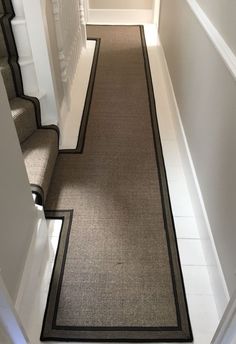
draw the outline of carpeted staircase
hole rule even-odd
[[[21,147],[32,192],[36,194],[36,199],[37,203],[43,204],[46,198],[51,178],[58,153],[58,144],[59,132],[57,126],[48,126],[42,127],[40,116],[40,107],[38,99],[24,95],[21,73],[18,63],[18,55],[11,25],[11,20],[14,16],[14,10],[10,0],[0,0],[0,69],[2,74],[6,89],[13,118]]]

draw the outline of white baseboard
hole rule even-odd
[[[208,268],[212,289],[214,294],[219,317],[221,317],[229,300],[229,294],[215,245],[213,236],[201,191],[196,171],[193,162],[184,129],[182,122],[180,113],[174,91],[163,48],[160,47],[162,53],[163,67],[163,74],[165,78],[165,82],[169,98],[169,102],[177,136],[177,138],[185,173],[193,207],[202,243],[204,253]]]
[[[83,113],[84,106],[86,99],[87,90],[89,83],[90,75],[92,67],[96,43],[94,40],[87,40],[87,48],[83,49],[79,60],[70,92],[70,100],[71,100],[69,108],[65,102],[63,102],[60,111],[60,119],[59,123],[60,133],[60,149],[75,149],[77,144],[80,127]]]
[[[43,208],[36,205],[37,209],[37,215],[38,219],[36,227],[33,234],[24,269],[22,276],[20,285],[15,303],[15,307],[24,327],[26,327],[27,322],[29,321],[28,317],[30,313],[29,310],[34,303],[34,299],[35,295],[34,292],[37,288],[41,279],[42,269],[43,264],[44,260],[48,257],[47,253],[49,252],[48,234],[48,230],[44,214]]]
[[[153,12],[152,10],[128,9],[123,10],[121,9],[89,9],[88,18],[88,23],[91,24],[100,24],[109,25],[107,24],[114,25],[121,24],[125,25],[136,24],[141,24],[152,23],[153,21]]]

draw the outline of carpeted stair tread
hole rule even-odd
[[[21,146],[25,163],[28,176],[30,184],[37,185],[43,189],[45,199],[46,197],[50,182],[56,160],[58,153],[58,139],[57,134],[55,130],[47,129],[37,129]]]
[[[8,99],[11,99],[16,97],[15,85],[14,82],[10,65],[8,63],[8,59],[6,58],[1,58],[0,61],[0,70],[2,74],[8,97]]]
[[[12,113],[12,117],[13,117],[17,132],[20,143],[24,142],[27,138],[33,134],[33,133],[37,128],[34,105],[31,101],[18,97],[11,99],[10,101],[10,105]]]

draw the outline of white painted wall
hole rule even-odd
[[[213,238],[229,292],[232,296],[236,283],[236,252],[235,248],[236,238],[236,219],[235,215],[236,195],[235,181],[236,171],[235,149],[236,145],[236,84],[235,79],[188,4],[187,0],[161,0],[160,35],[173,85],[176,98],[180,113],[181,119],[205,206]],[[233,16],[228,7],[228,17]]]
[[[92,9],[152,9],[153,5],[153,0],[89,0],[89,7]]]
[[[22,155],[15,128],[11,114],[2,78],[0,75],[0,110],[1,114],[0,121],[0,158],[1,162],[0,175],[0,216],[1,220],[0,233],[0,267],[2,276],[11,298],[15,302],[28,250],[37,219],[37,215],[33,201],[31,192],[27,177]]]
[[[236,33],[235,35],[236,27],[236,0],[197,0],[199,4],[206,13],[217,29],[221,34],[236,55]]]

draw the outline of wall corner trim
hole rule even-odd
[[[236,56],[233,52],[229,46],[205,13],[197,2],[196,0],[186,0],[186,1],[194,14],[203,28],[213,44],[218,52],[221,56],[227,67],[231,73],[234,78],[236,79]]]

